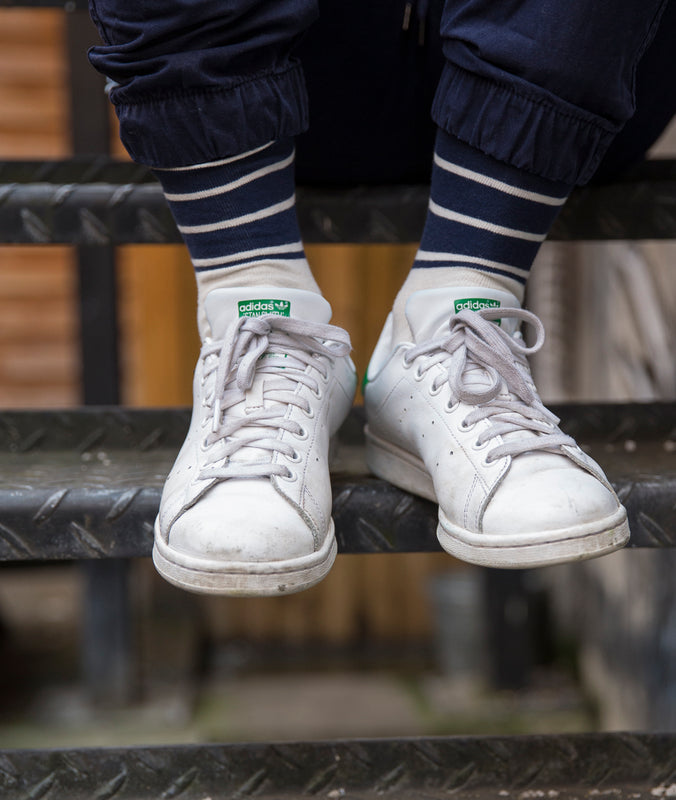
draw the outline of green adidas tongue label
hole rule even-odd
[[[487,308],[498,308],[502,305],[499,300],[484,298],[463,298],[454,301],[455,312],[457,313],[464,309],[468,309],[474,311],[478,311]]]
[[[291,304],[289,300],[269,299],[257,299],[253,300],[248,300],[238,301],[238,316],[242,317],[246,316],[251,317],[257,317],[265,315],[273,315],[289,317]]]
[[[454,301],[455,314],[465,309],[473,311],[478,311],[485,309],[499,308],[502,303],[498,300],[486,298],[462,298]],[[499,325],[501,324],[501,320],[499,319],[495,320],[495,322]]]

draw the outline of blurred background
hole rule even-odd
[[[0,577],[0,747],[15,747],[464,733],[598,730],[606,728],[660,729],[676,724],[676,702],[664,663],[676,665],[676,605],[668,576],[676,574],[671,551],[619,553],[597,563],[530,572],[522,577],[527,589],[507,612],[522,621],[516,669],[497,665],[482,573],[441,554],[341,556],[323,584],[299,595],[277,599],[228,600],[190,596],[162,583],[146,560],[132,564],[132,625],[136,656],[128,696],[120,703],[92,696],[82,679],[83,571],[79,565],[3,567]],[[643,242],[632,244],[545,244],[529,287],[529,307],[543,317],[549,342],[533,367],[544,401],[675,399],[676,280],[674,243]],[[68,408],[81,404],[76,255],[70,247],[1,246],[0,251],[0,408]],[[117,273],[121,403],[136,406],[190,406],[191,375],[198,350],[193,275],[185,251],[179,246],[119,247]],[[66,14],[59,10],[2,9],[0,18],[0,159],[57,159],[72,153]],[[350,330],[358,372],[362,374],[394,296],[414,257],[415,245],[313,245],[307,251],[318,281],[334,309],[334,322]],[[676,155],[676,129],[662,136],[651,154]],[[124,159],[112,121],[110,151]]]

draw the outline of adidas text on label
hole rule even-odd
[[[270,314],[279,316],[290,317],[291,305],[289,300],[271,299],[258,299],[254,300],[238,301],[238,317],[257,317]]]
[[[462,298],[454,301],[454,307],[455,313],[459,313],[461,310],[466,309],[473,311],[478,311],[485,308],[500,308],[500,301],[486,298]]]

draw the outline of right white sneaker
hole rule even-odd
[[[188,436],[166,481],[155,526],[154,563],[161,575],[173,584],[195,592],[244,596],[279,595],[299,591],[315,584],[327,574],[336,556],[328,459],[329,443],[351,408],[356,382],[347,332],[328,323],[332,312],[326,299],[312,292],[275,288],[213,289],[205,298],[204,308],[213,336],[204,342],[194,378],[194,408]]]
[[[596,557],[622,547],[629,538],[627,515],[600,467],[557,427],[558,420],[543,406],[531,378],[526,356],[539,348],[545,336],[541,323],[533,314],[520,308],[516,297],[503,291],[469,287],[428,289],[411,294],[405,312],[413,340],[395,342],[391,316],[369,364],[364,390],[367,419],[367,462],[373,473],[400,487],[439,503],[438,539],[445,550],[464,561],[491,567],[534,567]],[[539,334],[535,346],[527,348],[517,327],[523,322],[533,325]]]

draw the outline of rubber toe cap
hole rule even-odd
[[[482,532],[489,534],[543,534],[549,531],[579,530],[588,527],[598,526],[618,513],[619,503],[615,495],[594,476],[562,456],[543,454],[524,454],[515,459],[499,488],[489,502],[483,517]]]
[[[295,508],[277,492],[269,482],[240,480],[232,480],[215,486],[175,520],[170,530],[168,540],[169,547],[191,556],[226,562],[242,563],[283,561],[312,554],[316,549],[313,534]]]

